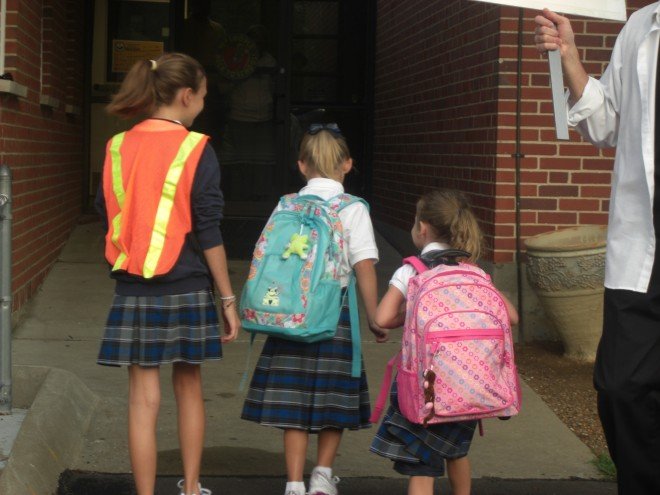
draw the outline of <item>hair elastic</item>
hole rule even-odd
[[[156,71],[158,65],[156,61],[157,60],[149,60],[149,61],[151,65],[151,71]]]

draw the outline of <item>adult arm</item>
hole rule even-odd
[[[535,42],[538,50],[543,53],[550,51],[559,50],[561,57],[565,83],[568,88],[573,100],[576,101],[580,99],[589,80],[588,76],[580,60],[579,52],[576,46],[574,33],[569,19],[544,8],[543,15],[536,16]]]
[[[622,49],[620,41],[626,29],[627,25],[617,39],[609,65],[599,80],[589,77],[580,60],[579,52],[576,46],[574,33],[569,19],[545,8],[542,15],[536,16],[535,45],[542,54],[550,50],[559,50],[561,57],[565,83],[568,89],[568,102],[569,106],[568,119],[569,125],[576,128],[583,136],[598,147],[613,147],[617,144],[619,124],[619,110],[621,90]]]

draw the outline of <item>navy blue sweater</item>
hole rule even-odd
[[[121,271],[111,272],[111,277],[116,280],[116,293],[125,296],[148,296],[181,294],[208,288],[213,285],[211,276],[203,256],[203,250],[223,244],[220,228],[224,201],[220,186],[220,170],[216,154],[211,145],[207,143],[195,173],[191,194],[193,231],[187,235],[180,256],[171,271],[166,274],[148,279]],[[105,233],[109,229],[103,187],[101,182],[94,205],[101,216]]]

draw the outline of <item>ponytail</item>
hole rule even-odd
[[[306,163],[312,170],[322,177],[326,178],[337,179],[341,178],[342,172],[342,165],[351,158],[348,146],[344,137],[340,135],[336,135],[327,130],[322,130],[314,134],[305,133],[301,143],[299,155],[299,160]]]
[[[170,53],[163,55],[156,60],[142,60],[135,63],[126,75],[118,92],[107,107],[108,113],[124,118],[131,118],[144,115],[151,115],[158,107],[172,103],[179,89],[184,88],[191,88],[196,94],[205,76],[203,68],[196,60],[187,55],[179,53]]]
[[[470,253],[469,261],[474,262],[481,256],[483,241],[483,236],[476,217],[470,206],[466,196],[462,192],[448,189],[437,189],[424,194],[417,203],[417,221],[423,221],[429,225],[438,239],[448,244],[454,249],[458,249]]]

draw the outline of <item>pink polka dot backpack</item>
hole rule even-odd
[[[389,363],[371,422],[377,422],[385,404],[390,387],[392,368],[397,365],[396,377],[399,407],[403,415],[413,423],[425,425],[496,417],[507,418],[519,413],[521,402],[520,384],[516,370],[510,321],[504,300],[492,283],[488,274],[475,265],[455,261],[455,257],[469,255],[461,251],[443,252],[450,264],[441,263],[430,269],[417,257],[406,258],[403,263],[412,265],[417,273],[409,282],[401,350]]]

